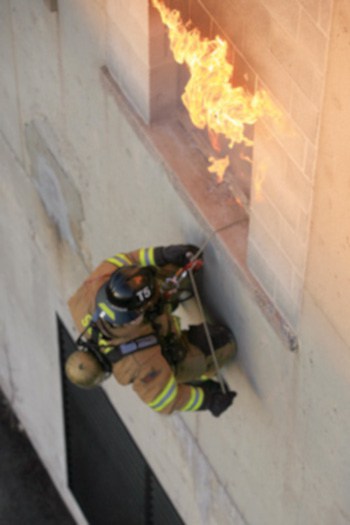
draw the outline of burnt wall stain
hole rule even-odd
[[[60,241],[66,243],[76,253],[80,253],[83,238],[82,225],[84,218],[83,204],[79,190],[76,186],[72,176],[63,168],[59,157],[60,149],[52,132],[49,128],[49,123],[45,122],[29,122],[25,128],[26,143],[30,161],[30,175],[49,221],[54,228]]]

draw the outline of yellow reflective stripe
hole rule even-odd
[[[115,259],[113,258],[109,258],[108,257],[107,262],[109,262],[113,264],[118,267],[122,267],[124,265]]]
[[[150,247],[148,250],[148,258],[150,265],[154,266],[156,265],[155,261],[154,252],[154,247]]]
[[[81,323],[83,327],[87,327],[89,324],[92,318],[92,315],[88,313],[88,314],[85,315],[81,321]]]
[[[113,257],[107,259],[107,261],[113,264],[118,267],[129,266],[127,265],[132,265],[132,263],[131,259],[124,254],[120,253],[118,254],[117,254]]]
[[[139,259],[141,266],[155,266],[154,249],[155,248],[151,247],[146,249],[144,248],[140,249],[139,252]]]
[[[86,333],[87,335],[91,335],[92,333],[92,329],[91,327],[87,328],[92,318],[92,315],[90,314],[86,314],[81,321],[81,325],[86,329],[87,327]]]
[[[187,402],[185,406],[181,408],[181,411],[194,411],[198,410],[201,406],[203,402],[204,398],[204,392],[202,388],[198,388],[194,387],[191,386],[191,393],[189,401]]]
[[[141,266],[147,266],[146,259],[146,251],[144,248],[139,250],[139,259]]]
[[[173,315],[172,314],[172,318],[174,323],[174,328],[178,335],[182,334],[181,333],[181,320],[179,316]]]
[[[101,302],[102,303],[98,303],[98,306],[113,320],[115,320],[115,314],[106,304]]]
[[[109,346],[99,345],[99,347],[100,351],[104,354],[107,354],[111,352],[112,351],[114,347],[113,346]]]
[[[102,334],[100,332],[98,341],[99,349],[103,354],[106,354],[113,350],[114,347],[110,345],[110,344],[107,340],[103,338]]]
[[[152,402],[148,404],[153,410],[157,411],[161,411],[169,405],[173,401],[177,394],[177,385],[174,376],[172,376],[165,387],[161,392]]]

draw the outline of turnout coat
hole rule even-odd
[[[196,411],[202,407],[204,399],[204,392],[202,388],[188,383],[199,379],[208,372],[208,360],[198,348],[189,342],[186,332],[181,331],[179,320],[172,312],[170,307],[166,307],[155,320],[157,332],[153,324],[145,318],[123,325],[112,327],[101,319],[97,321],[99,332],[98,346],[100,351],[112,362],[112,373],[120,385],[131,385],[136,394],[152,409],[163,414],[169,414],[175,411]],[[96,307],[95,301],[98,290],[109,278],[116,269],[127,265],[156,266],[153,248],[134,250],[129,253],[119,253],[101,263],[87,278],[70,299],[68,303],[71,313],[78,331],[81,332],[88,327]],[[154,342],[152,346],[127,355],[113,363],[113,350],[116,346],[136,340],[141,337],[153,335]],[[184,359],[176,365],[166,358],[159,339],[173,333],[178,345],[183,349]],[[157,278],[160,282],[175,272],[179,268],[173,265],[168,264],[157,268]],[[89,327],[86,335],[89,337]]]

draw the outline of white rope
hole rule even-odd
[[[192,286],[198,307],[201,315],[206,336],[208,342],[214,365],[216,370],[216,374],[220,384],[222,392],[225,393],[227,392],[226,382],[220,369],[217,359],[213,343],[210,334],[204,311],[199,293],[198,288],[195,281],[192,268],[190,268],[188,272],[189,273]],[[200,256],[213,237],[218,233],[242,221],[236,220],[215,230],[210,234],[203,244],[199,249],[196,254],[191,257],[191,262],[197,260]]]
[[[226,393],[228,390],[226,382],[220,369],[212,340],[209,330],[201,300],[199,293],[198,288],[195,281],[192,268],[189,268],[188,271],[196,301],[199,309],[205,331],[206,337],[208,342],[214,365],[216,370],[216,374],[221,387],[222,392]],[[236,220],[215,230],[209,235],[202,245],[195,254],[191,256],[190,261],[193,262],[197,260],[201,255],[204,250],[211,240],[216,234],[242,221],[240,220]]]
[[[194,261],[198,259],[201,255],[204,250],[209,243],[216,234],[232,226],[241,222],[243,220],[239,219],[232,222],[219,228],[218,228],[210,233],[207,238],[197,252],[193,256],[190,261]]]
[[[194,293],[202,319],[205,332],[216,371],[216,373],[222,392],[225,394],[227,390],[225,381],[219,367],[214,347],[212,340],[206,320],[204,311],[196,283],[194,277],[192,269],[189,269],[189,274],[192,286]]]

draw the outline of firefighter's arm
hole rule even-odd
[[[136,265],[143,267],[150,266],[158,266],[159,263],[156,257],[156,252],[157,248],[149,247],[151,248],[143,248],[126,253],[118,253],[107,259],[108,262],[113,264],[115,267],[120,268],[125,266]]]
[[[118,253],[106,260],[117,267],[129,266],[135,264],[143,267],[146,266],[156,266],[161,267],[170,264],[180,267],[185,265],[189,262],[190,258],[198,252],[199,248],[193,245],[187,244],[182,244],[178,245],[172,245],[164,247],[160,246],[159,247],[141,248],[141,249],[126,253]]]
[[[181,244],[177,245],[172,245],[164,247],[158,247],[154,249],[155,258],[158,266],[163,266],[167,264],[173,264],[179,267],[185,266],[191,259],[193,257],[198,253],[199,249],[197,246],[189,244]]]

